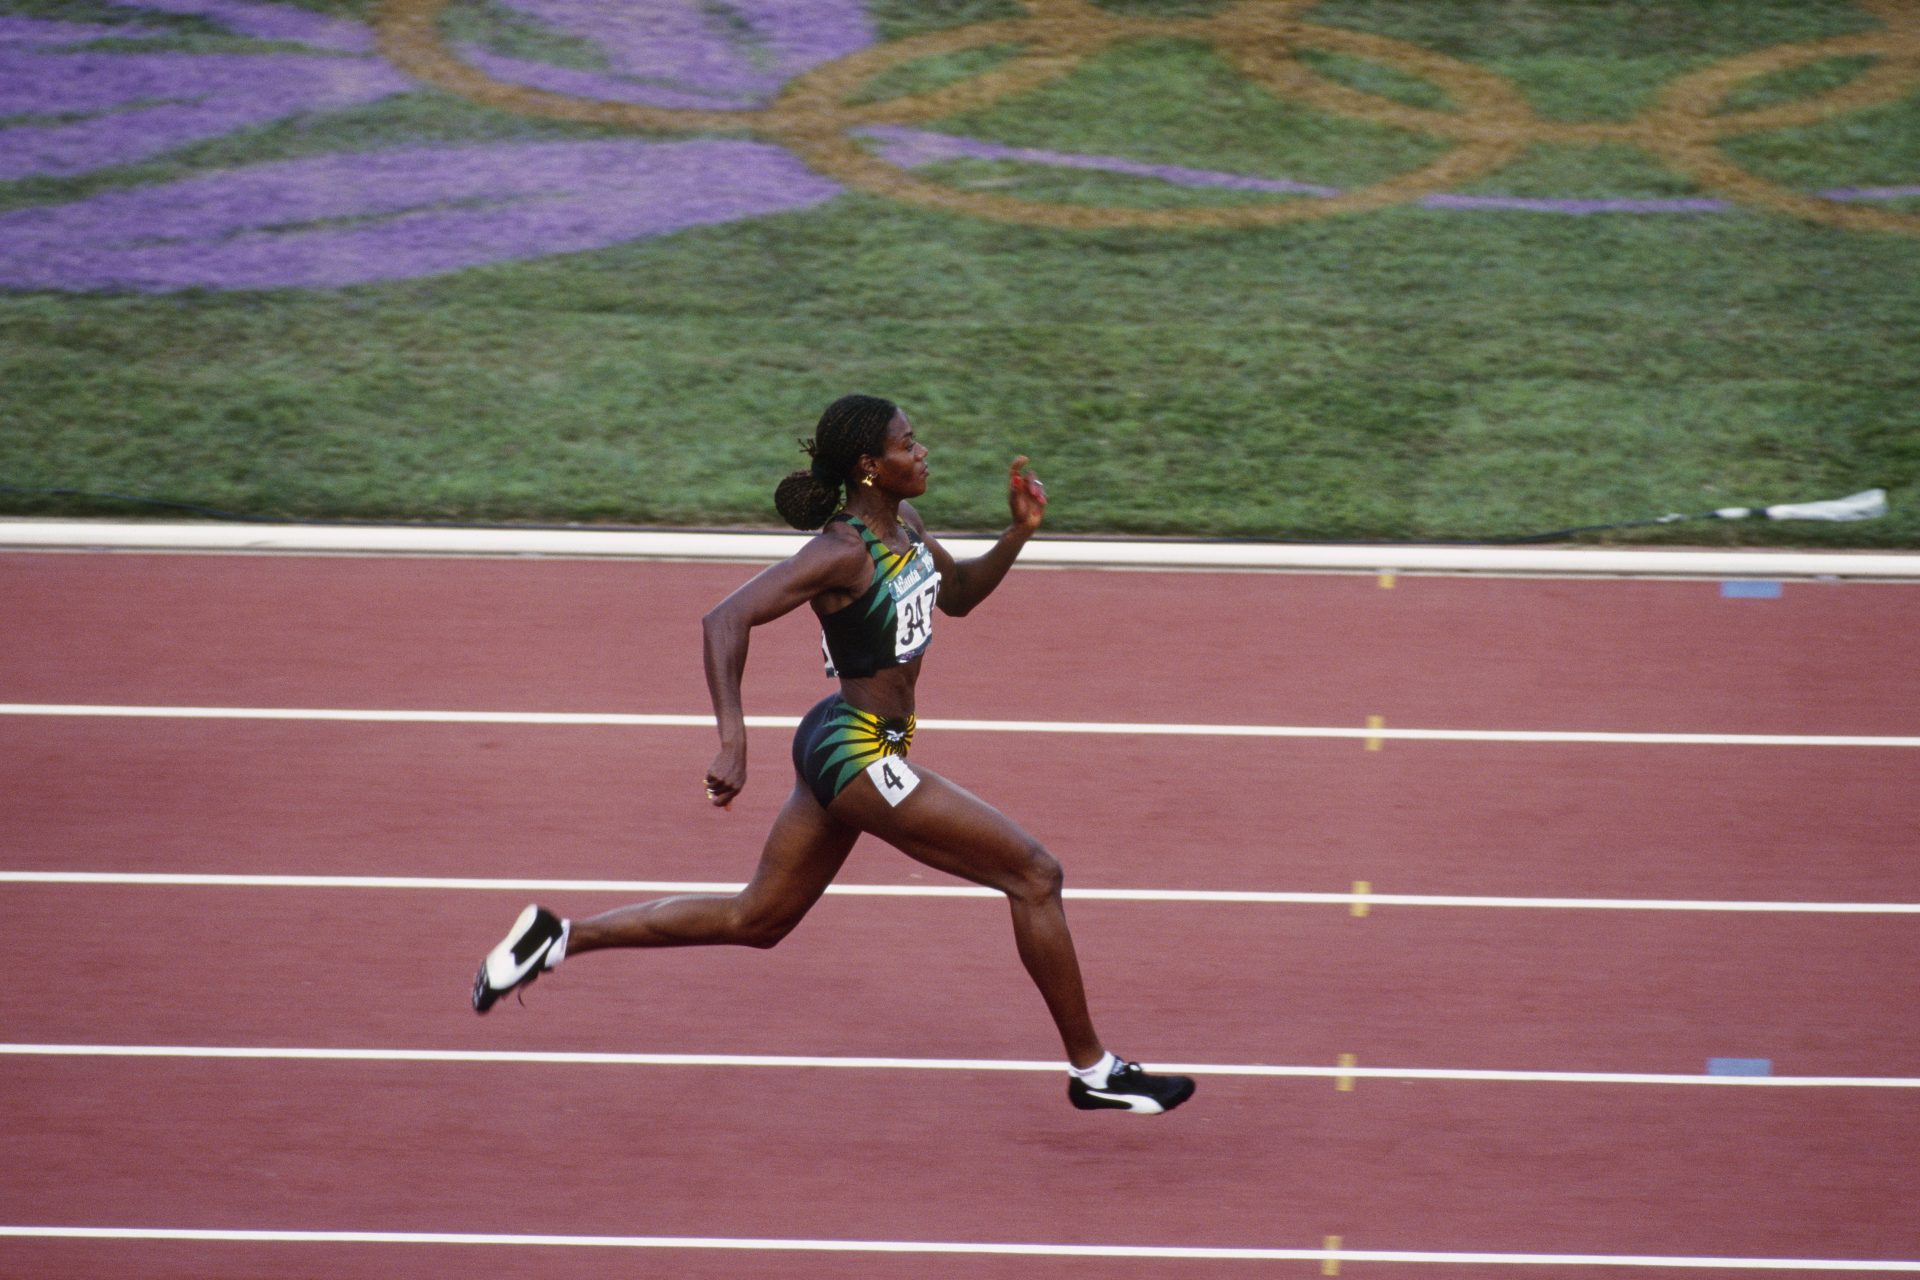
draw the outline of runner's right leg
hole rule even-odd
[[[915,765],[919,785],[895,805],[884,798],[869,775],[855,778],[833,803],[834,810],[924,864],[1004,893],[1009,903],[1018,953],[1059,1029],[1070,1067],[1069,1097],[1075,1107],[1157,1114],[1176,1108],[1194,1093],[1191,1077],[1152,1075],[1106,1051],[1092,1025],[1076,953],[1062,906],[1062,871],[1052,855],[1005,814],[929,769]]]
[[[503,996],[530,983],[565,956],[611,947],[650,947],[731,944],[771,948],[801,920],[841,868],[859,832],[829,815],[803,784],[796,784],[769,834],[754,879],[741,893],[729,895],[684,895],[623,907],[569,924],[538,905],[526,908],[505,939],[483,960],[473,985],[472,1006],[477,1013],[486,1013]]]

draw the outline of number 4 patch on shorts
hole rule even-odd
[[[880,793],[891,806],[897,806],[919,785],[920,779],[901,756],[885,756],[867,767],[866,772]]]

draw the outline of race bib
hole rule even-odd
[[[918,787],[920,780],[902,756],[884,756],[867,767],[865,772],[890,806],[897,806]]]
[[[920,651],[930,642],[934,608],[940,584],[938,573],[931,573],[902,596],[896,598],[896,612],[895,659],[904,659]]]

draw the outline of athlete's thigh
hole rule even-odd
[[[749,910],[803,914],[823,893],[839,871],[859,835],[859,830],[822,809],[805,784],[796,782],[764,843],[758,867],[742,895]]]
[[[890,805],[867,774],[860,775],[833,801],[832,815],[880,838],[916,860],[953,875],[1004,891],[1032,873],[1035,861],[1044,853],[1039,843],[1001,811],[929,769],[913,765],[919,784],[897,805]]]

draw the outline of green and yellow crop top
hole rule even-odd
[[[931,553],[914,529],[903,524],[911,543],[907,553],[895,553],[856,517],[840,511],[829,522],[844,520],[859,533],[875,566],[873,579],[865,592],[848,605],[821,618],[823,651],[828,675],[851,678],[869,677],[882,668],[904,664],[919,656],[930,643],[934,606],[941,581]]]

